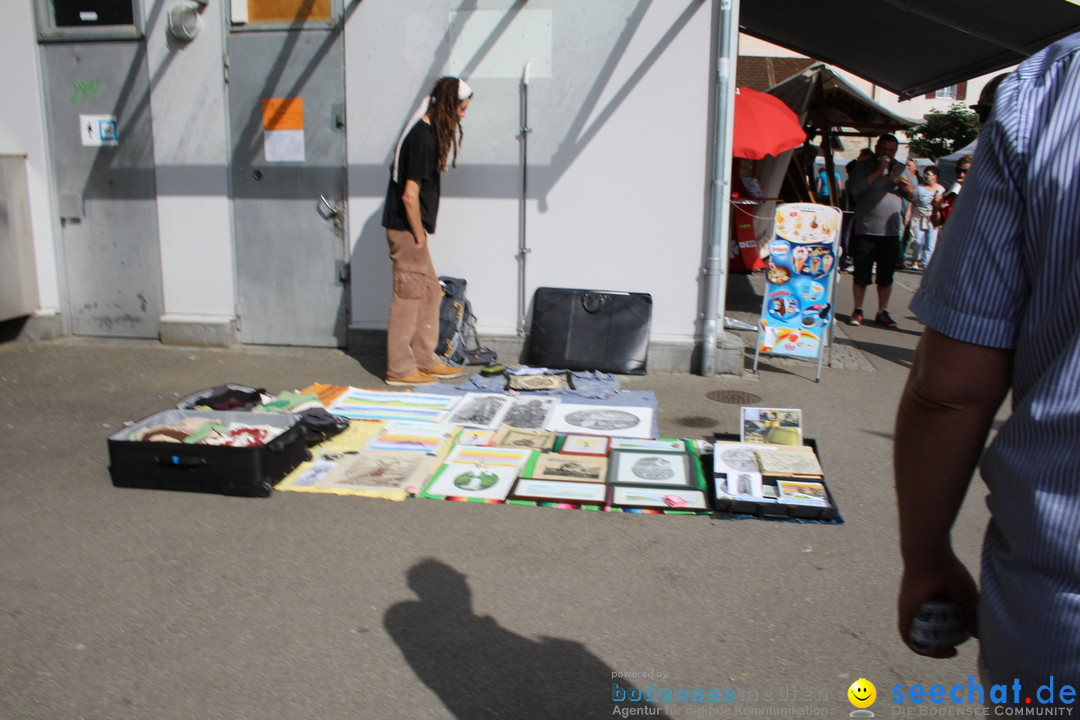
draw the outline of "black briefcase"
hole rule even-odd
[[[640,293],[542,287],[534,293],[527,357],[530,365],[555,369],[590,370],[620,374],[645,374],[647,360],[652,304],[651,294]]]

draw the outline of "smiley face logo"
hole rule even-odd
[[[857,708],[863,709],[868,707],[873,704],[876,698],[876,688],[872,683],[864,678],[860,678],[849,687],[847,694],[850,702]]]

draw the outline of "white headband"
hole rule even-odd
[[[392,178],[395,183],[399,180],[398,176],[399,158],[400,150],[406,136],[417,122],[426,115],[430,104],[431,95],[424,97],[402,131],[395,146],[392,168]],[[459,78],[458,101],[463,101],[472,97],[473,91],[465,81]]]

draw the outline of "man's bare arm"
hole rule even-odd
[[[978,462],[994,418],[1009,389],[1013,352],[958,341],[927,327],[916,353],[915,360],[898,409],[894,450],[895,481],[900,523],[900,540],[904,569],[898,604],[900,634],[906,643],[910,621],[920,603],[941,594],[963,603],[974,626],[977,598],[976,583],[952,551],[950,532]],[[954,655],[954,650],[938,656]]]

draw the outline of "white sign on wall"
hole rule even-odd
[[[116,117],[112,115],[80,115],[80,134],[82,145],[95,147],[100,146],[117,146],[119,142]]]

